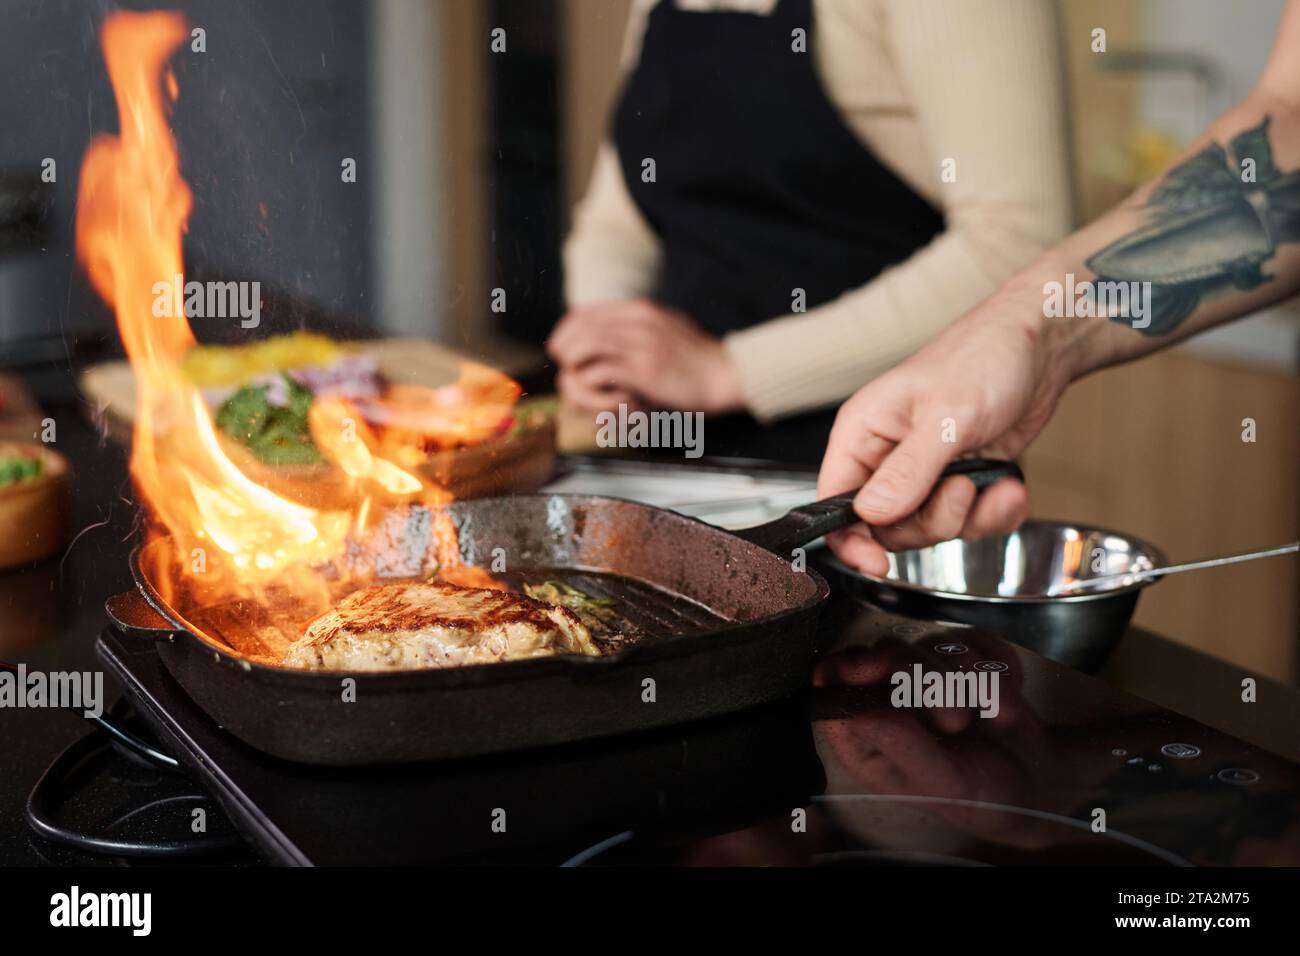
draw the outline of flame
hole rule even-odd
[[[419,493],[423,486],[418,478],[385,459],[376,457],[370,450],[376,443],[373,434],[350,401],[335,397],[315,399],[309,411],[309,425],[313,440],[322,453],[333,460],[351,478],[358,483],[372,481],[392,495],[409,495]]]
[[[170,535],[182,573],[201,576],[203,593],[216,598],[254,597],[277,584],[312,585],[313,568],[342,556],[350,534],[365,527],[376,502],[411,501],[440,505],[451,497],[377,452],[383,443],[356,407],[338,398],[317,398],[308,419],[315,444],[346,474],[346,507],[310,508],[250,479],[227,455],[199,389],[182,373],[182,361],[196,340],[184,315],[156,317],[154,284],[182,273],[182,237],[191,208],[191,193],[180,174],[177,149],[166,122],[167,106],[179,90],[166,61],[189,36],[180,14],[115,12],[106,18],[100,37],[120,121],[120,135],[97,135],[86,152],[81,173],[76,230],[77,250],[95,288],[112,306],[138,389],[130,472],[156,523]],[[436,518],[440,558],[447,567],[460,566],[454,527],[445,513]]]

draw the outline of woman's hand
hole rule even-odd
[[[602,411],[623,404],[715,413],[737,410],[743,406],[739,377],[720,340],[704,332],[686,315],[644,299],[586,305],[565,315],[546,344],[549,353],[559,365],[558,388],[565,402],[584,411]]]
[[[1046,424],[1071,376],[1064,339],[1073,333],[1061,324],[1045,322],[1041,293],[1030,285],[1009,287],[949,327],[918,353],[858,391],[839,410],[818,480],[819,498],[858,489],[853,508],[865,523],[830,536],[829,543],[844,562],[877,576],[887,572],[887,552],[913,548],[956,537],[976,537],[1015,530],[1028,514],[1028,496],[1023,484],[1009,478],[995,483],[978,496],[969,478],[950,477],[934,488],[942,468],[962,454],[1010,460],[1021,453]]]

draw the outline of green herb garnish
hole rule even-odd
[[[285,375],[290,399],[285,407],[276,406],[268,400],[269,386],[247,386],[239,389],[220,407],[215,418],[217,426],[228,435],[243,444],[259,460],[269,465],[314,464],[322,459],[311,438],[307,415],[313,398],[311,391]]]
[[[549,580],[539,585],[524,584],[524,592],[530,597],[546,603],[594,613],[614,606],[617,602],[611,598],[593,597],[561,581]]]
[[[36,478],[42,473],[42,463],[38,458],[21,456],[0,458],[0,485],[6,485]]]
[[[527,431],[541,426],[555,419],[559,408],[559,399],[550,396],[525,399],[516,405],[512,422],[501,438],[507,442],[516,440]]]

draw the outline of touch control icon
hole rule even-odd
[[[1218,772],[1216,776],[1222,782],[1242,786],[1254,784],[1260,779],[1260,774],[1248,768],[1227,768]]]
[[[1194,745],[1183,743],[1170,743],[1165,745],[1161,748],[1161,752],[1166,756],[1177,759],[1189,759],[1197,757],[1201,754],[1200,748]]]
[[[955,642],[946,642],[935,645],[935,651],[942,654],[949,655],[956,655],[965,653],[969,650],[965,645]]]

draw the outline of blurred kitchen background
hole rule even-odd
[[[583,190],[615,90],[628,0],[190,0],[171,4],[207,31],[207,51],[174,60],[181,93],[174,120],[185,175],[196,195],[185,252],[191,276],[262,280],[267,330],[304,324],[359,334],[417,335],[468,350],[545,384],[539,345],[562,310],[560,244],[573,203]],[[1300,317],[1294,302],[1141,363],[1098,375],[1074,388],[1025,463],[1038,514],[1122,529],[1157,542],[1176,560],[1278,544],[1300,536]],[[115,123],[95,31],[109,5],[101,0],[1,0],[0,58],[11,81],[0,100],[0,367],[80,364],[114,352],[113,318],[89,288],[73,257],[73,228],[78,167],[92,131]],[[1062,44],[1071,86],[1076,202],[1081,221],[1100,213],[1163,164],[1219,111],[1247,91],[1266,56],[1283,0],[1061,0]],[[1300,562],[1289,558],[1172,579],[1146,592],[1136,621],[1166,635],[1293,684],[1300,676]],[[229,337],[232,323],[198,321],[199,338]],[[1090,52],[1091,30],[1107,29],[1107,55]],[[339,180],[343,158],[357,161],[357,183]],[[507,290],[507,312],[489,308],[493,288]],[[506,54],[489,51],[490,33],[505,30]],[[1244,418],[1257,421],[1258,441],[1240,441]],[[55,160],[56,182],[40,180],[45,159]]]

